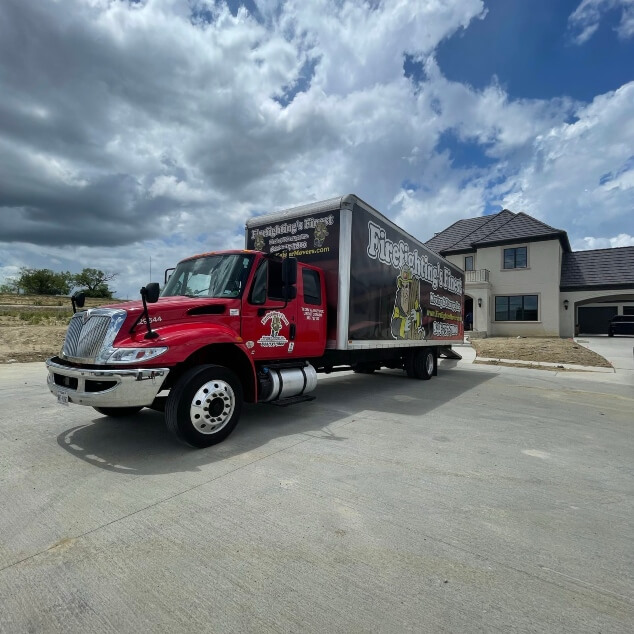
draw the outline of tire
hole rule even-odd
[[[430,380],[433,374],[435,363],[433,350],[427,348],[414,351],[406,357],[405,364],[405,369],[409,378],[414,378],[420,380]]]
[[[611,330],[608,331],[608,336],[611,337],[615,336],[614,335],[614,332]]]
[[[209,447],[222,441],[229,436],[238,423],[242,407],[243,395],[242,385],[235,374],[225,367],[214,365],[203,365],[191,369],[182,376],[171,390],[165,406],[165,418],[168,429],[181,441],[194,447],[200,448]]]
[[[132,416],[138,413],[144,407],[140,406],[136,406],[132,407],[93,407],[97,412],[103,415],[115,418],[118,418]]]

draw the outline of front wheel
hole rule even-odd
[[[426,348],[413,351],[405,360],[405,367],[408,377],[423,380],[430,380],[433,374],[435,363],[433,350],[427,348]]]
[[[237,424],[241,413],[243,394],[242,386],[236,375],[229,369],[215,365],[203,365],[189,370],[182,376],[171,390],[165,405],[165,416],[167,428],[180,440],[195,447],[203,448],[219,443],[229,436]]]
[[[118,418],[123,417],[132,416],[138,413],[144,407],[138,406],[132,407],[93,407],[97,412],[106,416]]]

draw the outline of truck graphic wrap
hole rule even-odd
[[[400,274],[397,278],[397,287],[391,323],[391,334],[396,339],[418,340],[427,338],[423,323],[425,312],[421,306],[420,295],[420,282],[414,278],[409,267],[404,266]]]
[[[464,281],[462,272],[402,232],[357,206],[353,212],[351,251],[349,340],[373,339],[414,340],[425,341],[462,336],[462,309]]]
[[[248,231],[246,248],[261,251],[272,254],[279,253],[285,256],[288,252],[291,257],[297,257],[304,262],[320,264],[331,260],[335,263],[338,259],[339,233],[338,211],[311,215],[300,218],[252,228]]]
[[[289,321],[283,313],[276,311],[272,311],[265,314],[261,321],[264,326],[267,322],[270,326],[270,334],[262,336],[257,342],[260,345],[266,347],[277,347],[286,345],[288,341],[287,339],[281,332],[284,326],[289,326]]]
[[[331,340],[336,339],[336,314],[338,299],[338,269],[339,265],[340,213],[338,209],[329,212],[312,214],[295,219],[249,228],[247,232],[246,248],[273,254],[278,253],[283,256],[289,255],[309,264],[320,267],[324,273],[328,298],[327,337]]]

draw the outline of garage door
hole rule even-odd
[[[581,307],[578,309],[579,327],[580,334],[607,334],[609,321],[618,312],[616,306],[606,306],[602,307]]]

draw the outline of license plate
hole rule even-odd
[[[67,393],[61,392],[57,394],[57,402],[62,405],[68,406],[69,404],[69,398]]]

